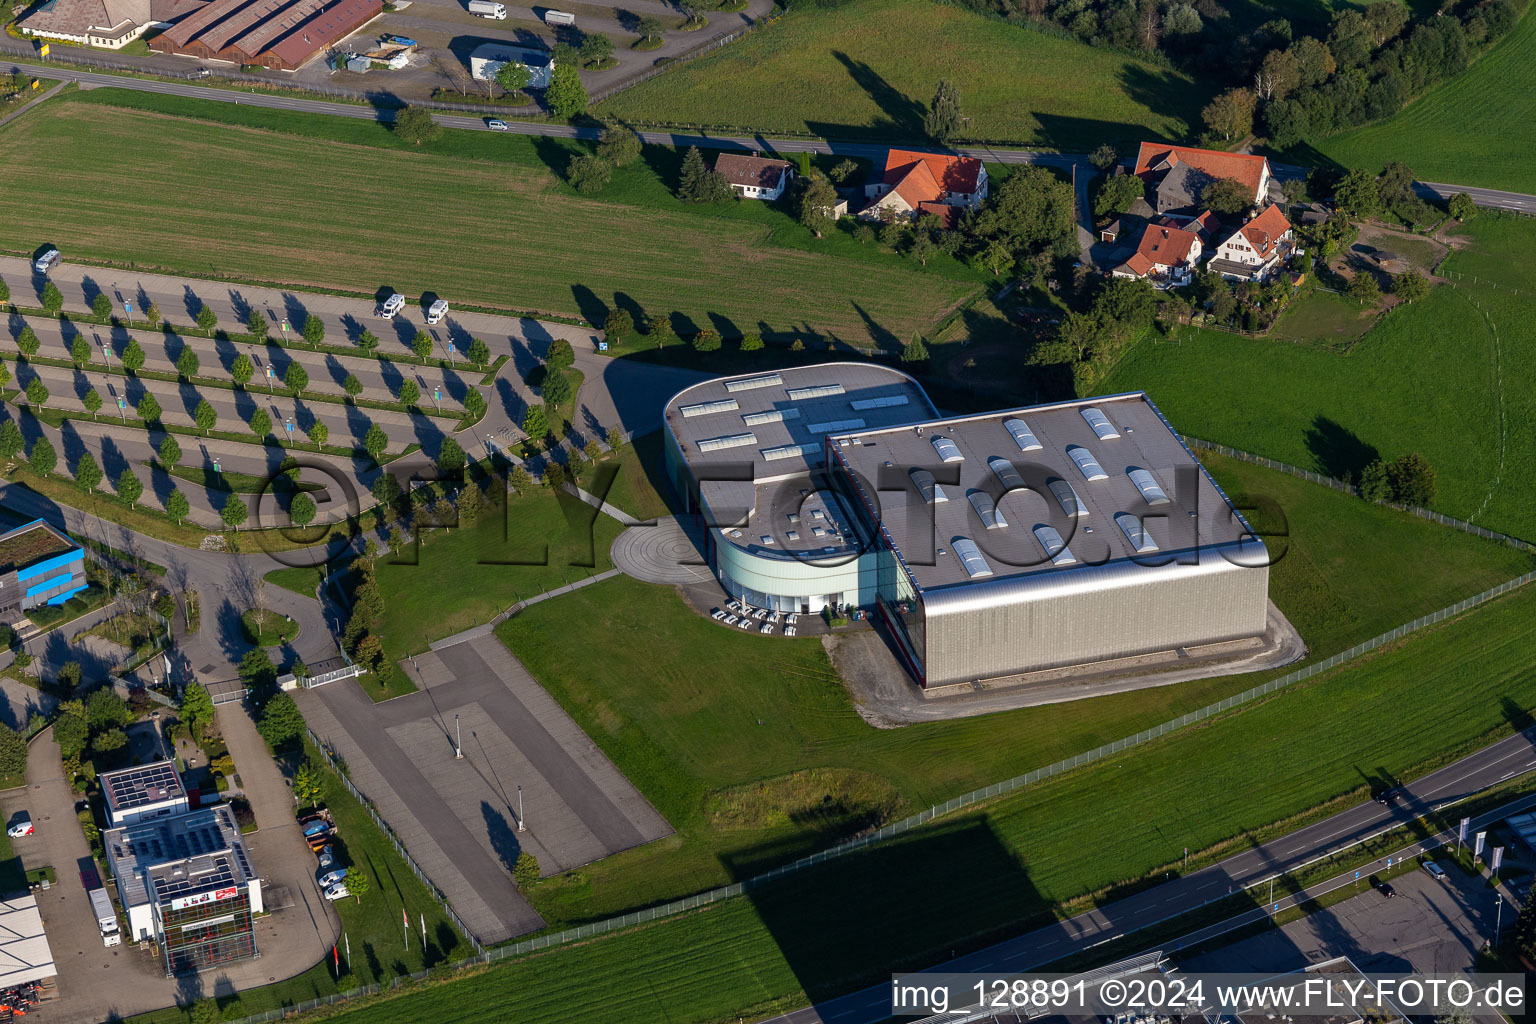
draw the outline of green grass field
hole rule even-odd
[[[532,608],[498,628],[498,634],[678,831],[675,836],[548,880],[531,892],[540,912],[551,922],[591,919],[718,885],[813,849],[874,820],[937,802],[1156,724],[1253,685],[1263,676],[1232,677],[954,721],[875,731],[858,718],[816,639],[777,641],[726,630],[693,612],[668,590],[617,578]],[[1515,551],[1264,469],[1214,456],[1207,460],[1230,494],[1264,495],[1283,510],[1288,538],[1270,541],[1279,560],[1272,571],[1271,596],[1307,639],[1314,655],[1327,655],[1527,570],[1533,559]],[[788,801],[780,817],[758,811],[739,820],[710,809],[742,800],[742,787],[774,783],[756,802]],[[822,786],[822,811],[791,774],[812,767],[834,773]],[[898,800],[883,803],[883,792],[845,774],[857,771],[882,780]],[[605,628],[570,643],[571,621],[602,622]],[[1283,524],[1268,520],[1257,527],[1275,533]]]
[[[1536,220],[1482,216],[1460,230],[1472,240],[1447,258],[1442,270],[1466,275],[1458,287],[1436,286],[1426,300],[1393,311],[1345,355],[1311,347],[1195,329],[1181,330],[1174,342],[1149,338],[1130,351],[1101,387],[1106,392],[1145,389],[1180,431],[1335,475],[1358,472],[1375,453],[1388,458],[1419,450],[1438,470],[1437,510],[1521,537],[1536,538],[1536,506],[1528,498],[1536,484],[1536,328],[1529,316],[1531,296],[1536,293],[1536,267],[1519,255],[1536,242]]]
[[[1536,192],[1536,169],[1530,158],[1536,123],[1536,69],[1529,57],[1536,44],[1536,17],[1529,6],[1519,25],[1465,73],[1428,91],[1393,118],[1312,143],[1326,156],[1346,166],[1377,171],[1388,161],[1402,160],[1423,180],[1472,185],[1529,193]]]
[[[100,89],[51,101],[0,131],[0,155],[16,182],[29,181],[26,202],[16,191],[0,232],[0,248],[29,252],[46,237],[85,261],[100,260],[187,273],[371,292],[384,283],[411,296],[432,289],[460,303],[601,319],[616,301],[646,315],[670,315],[681,334],[712,325],[729,334],[746,330],[823,345],[830,338],[857,345],[894,344],[929,326],[975,290],[981,277],[952,259],[930,261],[930,268],[858,244],[842,232],[818,242],[777,206],[745,202],[702,208],[680,203],[668,194],[681,157],[667,149],[649,150],[597,197],[579,196],[550,172],[563,169],[579,145],[558,140],[454,131],[419,152],[374,123]],[[165,195],[177,196],[169,216],[162,209]]]
[[[1297,299],[1282,315],[1270,334],[1271,338],[1305,344],[1332,351],[1346,351],[1375,324],[1375,314],[1350,298],[1319,289],[1313,289]]]
[[[1212,87],[1155,64],[991,20],[957,6],[922,0],[859,0],[830,9],[804,8],[727,47],[618,94],[595,108],[599,115],[642,122],[728,126],[767,132],[807,132],[831,138],[867,137],[916,140],[924,138],[923,119],[938,80],[947,77],[959,87],[966,124],[964,137],[1081,152],[1104,142],[1160,137],[1178,141],[1199,127],[1199,112]]]
[[[1521,722],[1536,699],[1536,654],[1525,640],[1524,624],[1536,613],[1536,592],[1527,590],[1254,706],[1010,796],[979,812],[702,911],[548,952],[401,998],[353,1007],[338,1015],[357,1024],[392,1024],[429,1018],[448,1024],[491,1022],[514,1000],[520,1024],[556,1024],[570,1019],[572,994],[604,990],[621,971],[627,998],[584,1001],[581,1019],[597,1024],[660,1018],[679,1024],[761,1015],[877,981],[892,969],[927,963],[1025,929],[1058,902],[1173,864],[1186,844],[1195,851],[1241,839],[1245,832],[1353,793],[1358,800],[1383,773],[1397,775]]]

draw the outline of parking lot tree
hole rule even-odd
[[[607,342],[611,345],[620,343],[634,331],[635,324],[632,316],[626,309],[616,308],[607,313],[602,326]]]
[[[606,444],[613,453],[617,454],[622,450],[625,444],[625,440],[623,434],[616,428],[611,427],[605,439]]]
[[[480,368],[491,361],[491,354],[488,346],[481,338],[473,338],[467,352],[467,357]]]
[[[323,801],[324,781],[321,769],[307,761],[298,767],[293,778],[292,790],[296,799],[301,807],[316,807]]]
[[[30,467],[39,474],[46,476],[52,473],[57,463],[57,453],[50,441],[45,437],[40,437],[33,443],[28,459]]]
[[[305,342],[312,345],[318,345],[323,342],[325,334],[325,326],[323,321],[317,314],[309,313],[305,317],[301,330],[301,334]]]
[[[298,740],[304,733],[304,721],[297,705],[291,696],[285,692],[279,692],[268,701],[261,715],[257,729],[274,750],[283,748]],[[275,680],[275,670],[268,659],[267,670],[260,673],[258,677],[268,675]],[[260,653],[265,658],[265,651],[253,651],[252,654]],[[242,661],[242,675],[246,664]],[[270,679],[264,685],[271,685]]]
[[[550,81],[545,93],[545,100],[554,115],[561,118],[570,118],[586,112],[590,97],[580,79],[577,67],[573,64],[555,64],[551,70]]]
[[[659,18],[652,16],[647,16],[639,19],[635,29],[646,42],[653,42],[661,38],[663,31],[663,25]]]
[[[25,771],[28,757],[28,746],[26,740],[15,730],[8,727],[0,726],[0,775],[13,779],[19,779]]]
[[[360,349],[366,353],[371,353],[376,350],[380,342],[378,337],[370,330],[365,329],[360,334],[357,340],[357,344]]]
[[[516,859],[513,870],[514,881],[520,889],[526,889],[538,881],[540,874],[539,864],[535,856],[529,852],[523,851]]]
[[[545,487],[553,490],[557,490],[562,487],[566,479],[565,467],[552,459],[547,459],[543,468],[542,477],[542,482]]]
[[[211,430],[217,424],[217,413],[209,402],[205,399],[201,399],[194,410],[194,421],[199,428],[205,430],[205,434],[211,434]]]
[[[596,439],[588,439],[582,450],[585,457],[588,462],[596,462],[601,455],[601,449]]]
[[[435,460],[438,470],[445,476],[456,477],[464,470],[466,463],[466,455],[459,443],[453,437],[446,437],[441,443]]]
[[[158,327],[162,319],[162,315],[157,303],[151,302],[145,310],[145,317],[152,327]]]
[[[166,468],[173,468],[178,465],[182,457],[181,447],[173,435],[167,435],[162,441],[158,450],[159,460]]]
[[[541,390],[541,396],[548,407],[557,407],[566,403],[572,396],[572,388],[569,376],[562,369],[551,367],[548,371]]]
[[[175,365],[178,373],[183,379],[189,379],[196,375],[200,365],[200,361],[196,353],[190,346],[185,346],[178,357]]]
[[[269,323],[265,315],[259,309],[251,308],[248,313],[246,320],[247,331],[259,342],[266,340],[269,330]]]
[[[116,483],[116,490],[117,496],[131,507],[137,503],[143,492],[143,484],[131,468],[124,468]]]
[[[35,332],[30,325],[23,325],[17,336],[17,346],[23,355],[30,356],[35,355],[39,349],[40,344]]]
[[[514,490],[520,492],[528,490],[532,484],[531,476],[523,465],[519,464],[512,468],[509,478],[509,483]]]
[[[71,343],[71,360],[77,368],[82,368],[90,363],[92,349],[90,344],[82,334],[77,334]]]
[[[799,219],[801,224],[813,231],[817,238],[821,238],[834,225],[834,209],[838,200],[836,192],[828,179],[818,174],[813,174],[806,182],[801,193]]]
[[[104,475],[95,457],[90,452],[83,453],[77,462],[74,473],[75,483],[89,492],[93,492],[101,482]]]
[[[590,195],[600,192],[611,180],[613,166],[605,160],[593,154],[582,154],[573,158],[567,168],[567,181],[579,194]]]
[[[695,350],[702,353],[717,351],[721,346],[721,338],[718,331],[705,328],[696,333],[692,343]]]
[[[186,495],[179,490],[173,490],[166,500],[166,510],[168,515],[175,519],[178,525],[182,523],[190,512],[190,503]]]
[[[249,426],[255,436],[259,439],[263,439],[272,431],[272,422],[270,416],[265,409],[257,408],[252,414],[249,420]]]
[[[199,309],[195,319],[198,327],[205,332],[211,332],[216,328],[218,320],[217,315],[208,305],[204,304]]]
[[[285,372],[283,378],[285,386],[291,390],[297,395],[302,393],[308,385],[309,379],[307,372],[302,365],[296,361],[290,363]]]
[[[532,404],[527,409],[521,426],[525,434],[535,441],[541,441],[549,432],[549,427],[546,410],[542,404]]]
[[[365,435],[363,446],[368,455],[377,462],[384,452],[388,445],[388,439],[383,429],[376,423],[372,423]]]
[[[309,438],[311,442],[317,445],[324,445],[328,437],[328,428],[325,423],[317,420],[310,427],[307,432]]]
[[[51,314],[57,315],[62,310],[63,302],[62,294],[54,282],[48,280],[41,294],[41,301],[45,310]]]
[[[641,152],[641,140],[634,131],[619,125],[609,125],[604,128],[597,147],[597,155],[619,167],[623,167],[638,158]]]
[[[231,375],[233,380],[242,387],[246,386],[253,376],[254,368],[251,360],[248,355],[242,353],[236,357],[231,366]]]
[[[345,882],[348,892],[356,901],[360,902],[363,896],[367,895],[371,887],[371,882],[366,872],[355,865],[349,869]]]
[[[94,731],[115,727],[126,726],[131,720],[131,714],[126,701],[110,688],[102,688],[92,692],[86,702],[87,718],[90,728]]]
[[[658,349],[666,342],[674,340],[676,336],[670,316],[663,314],[657,314],[647,318],[647,336],[656,341]]]
[[[143,368],[146,358],[144,351],[137,339],[132,338],[121,356],[123,367],[131,373],[136,373]]]
[[[345,393],[351,398],[355,399],[362,391],[363,387],[360,381],[355,374],[348,374],[342,382],[342,386]]]
[[[478,390],[472,388],[467,392],[463,401],[464,410],[468,415],[477,420],[485,414],[487,406],[485,398]]]
[[[418,403],[420,396],[419,385],[413,379],[403,379],[400,385],[397,397],[400,402],[407,406],[413,406]]]
[[[11,371],[5,365],[2,359],[0,362],[0,386],[7,384],[11,379]]]
[[[564,370],[572,366],[574,362],[574,352],[570,341],[564,338],[556,338],[551,342],[545,358],[546,365],[552,369]]]
[[[24,438],[14,419],[7,419],[0,426],[0,456],[8,460],[13,460],[20,454],[25,446]]]
[[[290,504],[289,515],[294,525],[301,527],[308,526],[315,518],[317,511],[315,501],[307,494],[302,492],[294,496]]]
[[[94,420],[103,403],[100,394],[94,388],[90,388],[82,398],[82,402],[87,411],[91,413]]]
[[[11,296],[8,284],[7,284],[0,280],[0,303],[6,303],[10,301]]]
[[[747,332],[740,338],[739,343],[740,350],[744,352],[752,352],[761,351],[764,347],[764,341],[760,334],[753,332]]]
[[[64,759],[78,758],[85,750],[89,734],[85,707],[82,701],[74,699],[59,704],[54,724],[54,738]]]
[[[30,405],[40,407],[45,405],[49,397],[49,392],[40,378],[35,377],[26,385],[25,394]]]
[[[79,686],[82,678],[82,668],[78,661],[70,660],[60,667],[56,676],[56,681],[61,687],[71,690]]]
[[[412,350],[419,359],[426,359],[431,356],[434,344],[432,337],[424,331],[418,331],[412,341]]]
[[[379,475],[371,486],[371,492],[376,501],[382,506],[393,506],[400,496],[401,490],[398,480],[391,474],[386,472]]]
[[[248,508],[245,502],[237,495],[232,493],[226,498],[220,512],[221,518],[225,525],[236,530],[245,522],[248,516]]]

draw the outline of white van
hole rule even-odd
[[[397,293],[392,292],[382,303],[380,314],[384,319],[393,319],[395,315],[402,311],[405,305],[405,297]]]
[[[554,10],[547,10],[544,16],[544,20],[547,25],[574,26],[576,23],[576,16],[570,13]]]
[[[444,300],[438,297],[429,308],[427,316],[427,324],[437,324],[443,320],[449,308],[448,303]]]

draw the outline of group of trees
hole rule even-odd
[[[94,690],[84,700],[77,698],[63,701],[58,707],[54,723],[54,737],[59,746],[66,773],[79,789],[94,781],[98,768],[91,754],[113,760],[128,744],[124,729],[133,718],[127,704],[110,686]],[[79,663],[71,662],[60,671],[61,681],[72,688],[80,682]]]
[[[621,126],[609,125],[603,129],[595,152],[576,155],[567,167],[567,181],[582,194],[594,194],[607,185],[615,168],[629,165],[640,156],[641,144],[639,137],[631,130]]]
[[[709,168],[697,146],[691,146],[685,153],[679,177],[678,197],[684,201],[696,203],[719,202],[732,199],[735,194],[724,174]]]
[[[1436,474],[1430,463],[1416,452],[1404,455],[1390,462],[1377,458],[1362,470],[1358,486],[1361,497],[1373,502],[1389,501],[1406,506],[1426,507],[1432,502],[1436,489]]]
[[[1091,394],[1099,378],[1118,358],[1125,345],[1149,326],[1157,312],[1158,292],[1144,279],[1106,278],[1096,287],[1083,312],[1072,312],[1063,317],[1055,336],[1037,347],[1032,357],[1034,362],[1049,365],[1064,365],[1069,368],[1077,395]]]
[[[352,569],[359,577],[352,593],[352,611],[343,632],[342,641],[344,647],[355,661],[374,676],[375,681],[382,687],[386,687],[395,670],[393,663],[386,655],[382,641],[378,634],[385,611],[384,599],[375,574],[374,560],[370,558],[358,558],[352,564]]]

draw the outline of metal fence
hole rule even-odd
[[[484,954],[484,947],[478,938],[464,923],[450,905],[445,895],[431,880],[404,847],[392,829],[378,813],[374,805],[354,784],[348,775],[336,761],[328,747],[322,743],[312,730],[305,728],[308,738],[350,793],[367,811],[382,833],[387,837],[406,864],[426,888],[443,911],[459,930],[474,946],[478,954]]]

